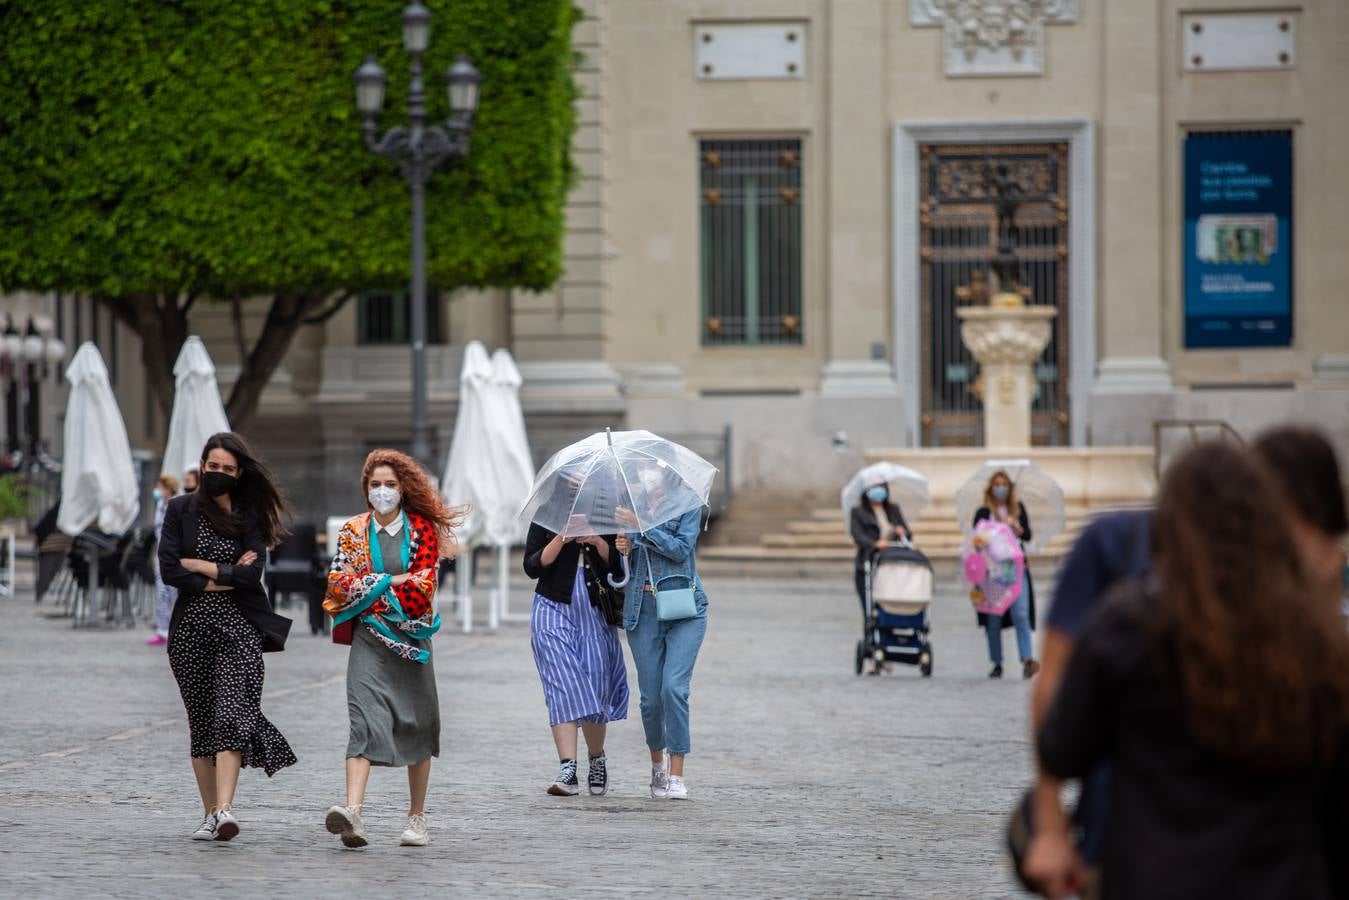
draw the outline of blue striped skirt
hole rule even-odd
[[[571,722],[602,723],[626,719],[629,700],[629,693],[623,653],[616,629],[606,623],[600,610],[591,604],[585,587],[583,569],[578,565],[570,604],[558,603],[538,594],[534,597],[531,616],[531,646],[543,688],[550,726]]]

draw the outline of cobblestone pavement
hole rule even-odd
[[[853,676],[853,649],[860,616],[850,582],[746,580],[710,579],[711,623],[694,681],[690,803],[657,802],[646,797],[647,765],[634,679],[630,719],[611,726],[608,750],[614,792],[603,799],[546,797],[555,762],[525,624],[464,637],[447,622],[435,650],[443,717],[443,752],[433,771],[428,808],[434,843],[423,850],[396,847],[407,800],[402,773],[376,769],[366,805],[372,847],[349,853],[321,828],[324,809],[343,798],[345,650],[313,637],[298,623],[287,652],[269,656],[264,711],[287,736],[301,762],[268,780],[258,769],[244,772],[236,805],[243,833],[229,845],[187,841],[200,816],[188,762],[186,720],[163,651],[143,646],[144,630],[72,631],[67,620],[46,619],[27,593],[0,603],[0,893],[6,896],[225,897],[520,895],[747,897],[846,896],[977,898],[1016,896],[1001,850],[1004,817],[1029,775],[1025,682],[987,680],[984,638],[952,585],[934,606],[935,676],[928,681],[904,666],[880,679]],[[530,588],[518,582],[513,605],[523,611]]]

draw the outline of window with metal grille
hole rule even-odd
[[[411,342],[411,308],[410,297],[404,292],[372,293],[363,294],[357,301],[358,344],[402,344]],[[427,309],[427,342],[432,344],[441,342],[441,329],[440,300],[437,292],[428,290]]]
[[[800,139],[777,140],[705,140],[700,142],[700,238],[702,311],[703,317],[702,340],[705,345],[798,344],[802,341],[802,164]]]

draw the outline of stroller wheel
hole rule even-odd
[[[933,655],[931,649],[929,648],[924,650],[919,659],[920,672],[923,677],[930,677],[933,669]]]
[[[859,676],[863,674],[865,658],[866,656],[863,642],[859,640],[856,645],[855,666],[855,674]]]

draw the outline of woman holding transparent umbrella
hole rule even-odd
[[[688,698],[692,669],[705,632],[707,599],[697,575],[694,557],[701,508],[706,506],[717,469],[690,450],[645,430],[595,434],[560,451],[541,468],[523,516],[531,521],[531,547],[538,547],[536,567],[546,565],[546,553],[566,562],[567,536],[617,535],[601,540],[609,555],[593,540],[596,558],[623,571],[622,579],[607,574],[599,590],[607,601],[607,587],[626,588],[619,620],[626,631],[639,675],[643,721],[652,762],[652,797],[683,799],[688,795],[683,783],[683,757],[689,751]]]
[[[623,623],[638,676],[641,714],[652,766],[650,790],[653,799],[683,800],[690,796],[684,780],[684,760],[690,749],[689,699],[693,669],[706,632],[708,599],[696,571],[695,550],[700,528],[701,510],[696,508],[647,529],[617,536],[616,548],[634,561],[626,588]],[[620,522],[634,529],[641,528],[643,511],[650,518],[659,518],[657,511],[674,485],[675,475],[667,468],[653,462],[639,471],[640,491],[635,492],[634,501],[645,510],[620,507],[615,513]],[[685,618],[662,620],[655,594],[670,579],[686,584],[694,591],[694,615]]]
[[[542,511],[546,516],[565,516],[555,532],[536,522],[531,524],[526,538],[524,572],[537,581],[531,614],[531,647],[543,687],[552,733],[559,758],[559,772],[546,791],[554,796],[574,796],[580,791],[577,764],[578,728],[585,735],[589,758],[587,784],[590,795],[601,796],[608,791],[607,761],[604,750],[607,722],[626,719],[629,696],[626,670],[614,623],[606,619],[601,603],[606,590],[605,580],[622,572],[613,536],[600,535],[584,513],[574,513],[583,492],[589,494],[583,482],[583,469],[577,467],[562,472]]]

